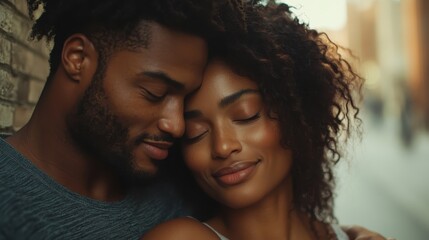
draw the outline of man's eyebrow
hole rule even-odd
[[[178,81],[173,79],[164,72],[160,71],[145,71],[139,74],[140,75],[146,76],[148,77],[160,80],[166,84],[177,90],[181,90],[185,88],[185,87],[182,83]]]
[[[218,104],[219,106],[219,107],[223,108],[231,104],[236,101],[242,96],[246,94],[258,94],[259,92],[258,90],[254,89],[243,89],[239,91],[229,95],[221,99]]]

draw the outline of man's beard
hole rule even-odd
[[[109,109],[105,92],[103,88],[103,74],[99,72],[95,76],[78,105],[75,113],[69,115],[67,119],[67,126],[73,140],[83,151],[89,154],[101,164],[106,165],[114,171],[124,182],[130,183],[138,182],[147,177],[146,173],[142,171],[136,171],[134,167],[134,157],[131,152],[136,144],[129,140],[128,128],[123,125],[115,114]]]

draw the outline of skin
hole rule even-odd
[[[122,199],[125,194],[121,178],[137,175],[154,175],[157,170],[156,162],[165,156],[172,139],[180,136],[184,133],[183,102],[185,96],[196,89],[200,84],[207,57],[207,47],[205,41],[198,37],[171,30],[156,23],[148,23],[152,30],[152,38],[148,48],[130,51],[122,49],[114,52],[107,62],[106,72],[99,72],[99,61],[97,51],[92,42],[83,34],[74,34],[67,39],[63,46],[61,62],[50,83],[44,90],[29,122],[20,131],[5,139],[36,166],[57,182],[75,193],[102,201],[116,201]],[[182,233],[190,239],[188,229],[198,239],[198,231],[217,239],[211,231],[201,226],[199,222],[191,219],[174,220],[171,224],[181,227],[190,224],[190,228],[184,227]],[[365,229],[355,227],[350,230],[356,236],[368,236],[372,239],[384,239],[371,237],[372,232]],[[88,98],[89,88],[93,91],[95,98]],[[100,77],[101,86],[93,81]],[[118,173],[117,167],[125,170]],[[157,96],[162,96],[161,100],[155,100]],[[106,113],[100,117],[100,111]]]
[[[189,97],[185,108],[186,130],[183,150],[185,162],[199,184],[207,193],[221,204],[221,213],[208,221],[211,226],[230,239],[290,239],[314,239],[306,219],[296,211],[291,211],[293,198],[292,189],[292,180],[289,174],[293,161],[292,152],[280,144],[281,140],[278,122],[266,111],[256,83],[249,79],[236,74],[222,62],[218,60],[211,61],[206,70],[201,88],[194,94]],[[248,166],[240,171],[220,177],[215,176],[219,169],[242,164]],[[183,220],[170,226],[199,224],[204,228],[200,223]],[[202,240],[211,235],[201,236]]]
[[[130,50],[124,49],[115,50],[106,63],[105,71],[101,74],[98,70],[99,61],[97,52],[92,42],[83,34],[73,34],[64,43],[61,63],[48,87],[44,91],[28,124],[6,140],[50,177],[73,192],[95,199],[105,201],[115,201],[123,198],[124,194],[119,173],[115,170],[118,165],[125,169],[123,174],[134,175],[154,175],[157,170],[156,162],[165,158],[174,138],[180,137],[184,131],[183,106],[185,96],[199,87],[207,57],[207,47],[204,39],[170,29],[156,23],[150,22],[145,24],[151,28],[151,36],[148,47]],[[106,133],[122,133],[111,137]],[[96,144],[85,144],[84,138],[88,138],[87,142]]]
[[[198,92],[189,97],[185,110],[186,128],[183,152],[186,165],[193,173],[198,183],[208,194],[219,202],[233,209],[243,208],[255,204],[275,191],[276,199],[284,199],[288,201],[291,194],[291,179],[287,177],[292,163],[292,155],[291,151],[281,146],[278,122],[274,119],[269,117],[265,109],[256,84],[249,79],[236,75],[219,61],[214,61],[209,65],[204,77],[204,81]],[[217,177],[212,176],[220,173],[223,169],[242,165],[248,167],[235,173]],[[288,189],[287,193],[282,189]]]
[[[278,133],[278,122],[266,112],[256,84],[251,80],[236,74],[220,60],[213,60],[208,65],[201,88],[195,93],[188,97],[185,108],[186,129],[183,142],[183,152],[186,165],[190,169],[199,185],[213,198],[221,204],[220,212],[206,222],[229,239],[328,239],[328,233],[324,224],[318,222],[316,226],[319,236],[315,235],[311,229],[309,219],[296,210],[291,210],[293,197],[290,170],[293,163],[293,155],[290,150],[280,144],[281,137]],[[180,218],[158,225],[141,239],[219,239],[209,228],[193,218]],[[215,173],[221,169],[244,161],[249,166],[240,171],[223,177],[223,181],[218,179]],[[352,239],[361,239],[362,235],[366,239],[385,239],[379,235],[361,228],[359,234],[354,234]]]
[[[277,121],[268,115],[256,84],[248,78],[239,76],[221,62],[216,60],[210,63],[204,76],[204,80],[200,90],[189,98],[185,110],[186,128],[183,152],[186,165],[190,169],[200,186],[223,206],[222,213],[208,222],[232,239],[278,239],[287,237],[288,232],[284,231],[291,222],[290,215],[286,213],[291,209],[292,195],[292,180],[289,174],[293,160],[291,151],[280,144],[281,138]],[[245,164],[251,162],[250,166],[240,171],[220,177],[214,176],[221,169],[239,164]],[[281,231],[274,230],[273,226],[285,226]],[[295,228],[302,226],[296,224]]]

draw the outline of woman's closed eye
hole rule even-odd
[[[191,126],[187,125],[186,128],[185,134],[184,134],[183,138],[187,144],[196,142],[202,138],[204,137],[204,136],[208,131],[209,130],[203,127],[204,126],[197,125]]]
[[[240,124],[244,124],[251,123],[260,118],[260,112],[257,112],[257,113],[249,117],[245,118],[240,118],[233,121]]]

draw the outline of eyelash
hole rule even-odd
[[[260,112],[257,112],[256,114],[248,118],[244,119],[234,120],[234,122],[241,124],[246,124],[254,121],[260,118],[261,114],[260,116]]]
[[[208,131],[206,131],[197,136],[190,138],[189,138],[185,136],[183,138],[186,144],[191,144],[196,142],[204,136]]]
[[[166,95],[166,93],[161,96],[156,95],[154,94],[150,91],[145,88],[142,88],[144,92],[145,97],[150,101],[154,102],[158,102],[162,100],[163,100]]]
[[[260,118],[260,112],[257,112],[256,114],[250,117],[245,119],[235,120],[233,121],[239,124],[245,124],[250,123]],[[183,139],[186,144],[191,144],[196,142],[202,138],[208,131],[205,131],[199,135],[191,138],[184,136]]]

